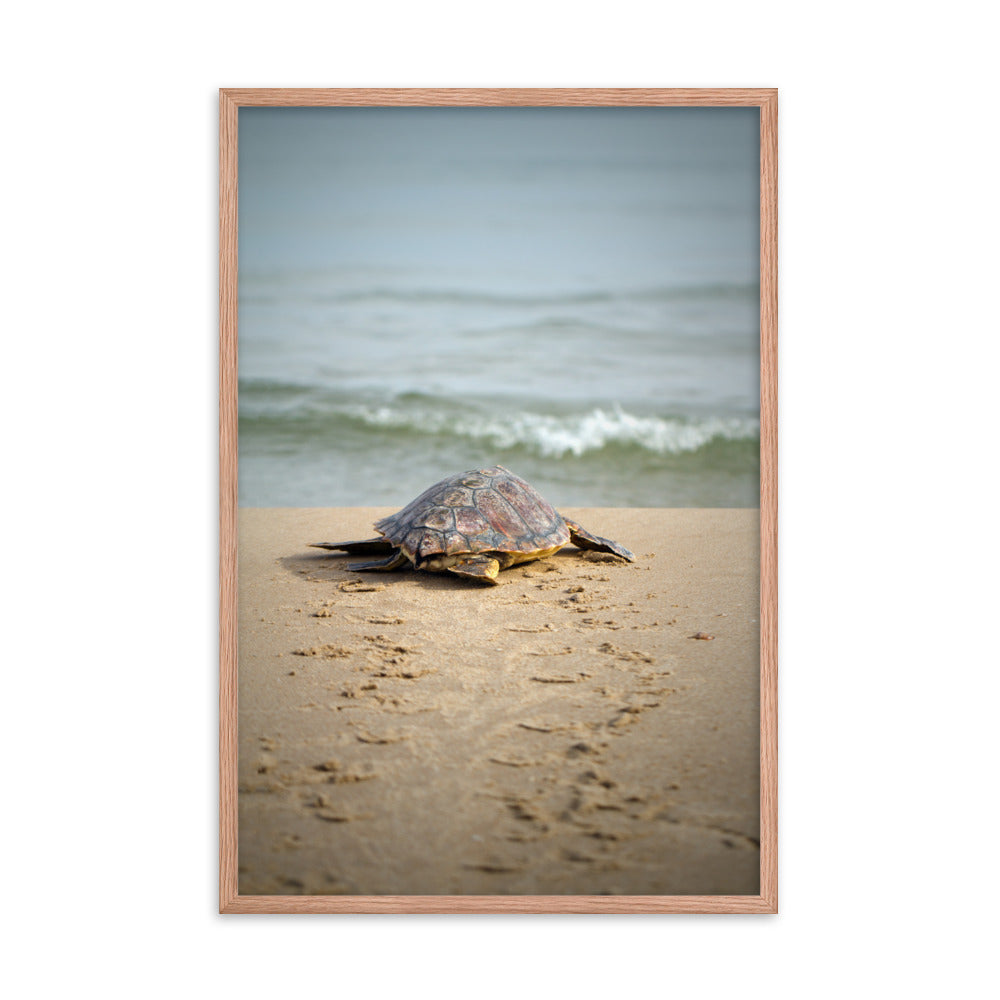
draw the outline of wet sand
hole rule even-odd
[[[759,865],[759,518],[757,510],[567,508],[562,513],[634,550],[636,563],[568,547],[550,558],[505,570],[492,588],[444,574],[350,572],[348,558],[309,548],[307,543],[371,537],[371,523],[391,508],[245,509],[239,511],[239,894],[452,895],[757,894]]]

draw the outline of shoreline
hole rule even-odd
[[[759,512],[755,509],[566,508],[564,514],[635,551],[635,564],[568,546],[552,557],[500,572],[500,586],[488,587],[445,574],[349,572],[350,559],[308,548],[308,542],[371,537],[371,523],[394,508],[240,508],[239,513],[239,894],[453,895],[758,894],[759,855]]]

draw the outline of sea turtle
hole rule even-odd
[[[445,571],[484,583],[495,584],[498,572],[515,564],[550,556],[571,541],[580,548],[609,552],[633,562],[633,553],[618,543],[589,533],[575,522],[560,515],[534,488],[501,465],[457,474],[437,482],[396,514],[378,520],[374,526],[381,536],[369,540],[337,543],[310,543],[315,547],[355,554],[382,554],[385,559],[349,565],[351,570],[389,571],[411,564],[417,569],[435,572]]]

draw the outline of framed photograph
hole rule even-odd
[[[777,462],[777,90],[233,89],[220,91],[220,908],[223,913],[328,912],[777,912]]]

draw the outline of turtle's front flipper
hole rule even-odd
[[[394,551],[395,547],[383,537],[378,537],[366,540],[337,543],[324,542],[320,543],[310,543],[310,546],[330,550],[341,551],[354,554],[388,554]]]
[[[497,559],[486,555],[474,555],[463,559],[448,568],[448,571],[459,576],[495,586],[498,582],[496,578],[501,566]]]
[[[348,565],[348,569],[352,571],[391,571],[407,564],[409,561],[405,555],[398,549],[394,549],[391,554],[387,559],[361,563],[352,563]]]
[[[611,553],[629,561],[634,561],[634,554],[624,546],[611,540],[592,534],[571,519],[563,517],[563,519],[569,529],[571,542],[579,548],[607,552]]]

